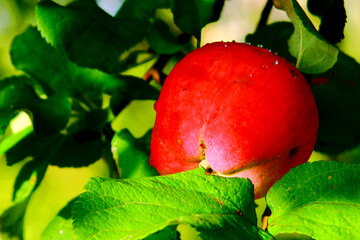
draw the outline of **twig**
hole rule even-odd
[[[261,17],[257,26],[256,31],[265,26],[266,26],[268,19],[269,16],[272,8],[273,6],[273,2],[272,0],[268,0],[261,14]]]

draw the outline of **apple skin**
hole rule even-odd
[[[292,168],[307,161],[313,151],[317,135],[318,125],[318,116],[316,104],[310,86],[299,71],[289,62],[263,48],[235,42],[215,42],[206,45],[186,55],[173,69],[165,81],[159,97],[154,107],[156,111],[156,119],[152,135],[150,163],[163,175],[180,172],[197,168],[202,160],[206,160],[212,171],[222,176],[249,178],[254,185],[255,198],[263,197],[271,186]]]

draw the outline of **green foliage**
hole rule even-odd
[[[108,70],[109,61],[116,61],[117,56],[135,44],[141,41],[146,35],[148,27],[150,23],[149,19],[135,16],[130,14],[137,9],[129,8],[126,9],[127,15],[126,17],[113,18],[99,8],[94,1],[81,0],[72,3],[65,7],[63,7],[51,1],[43,1],[37,5],[36,12],[38,28],[49,43],[56,47],[64,49],[71,60],[82,66],[89,67],[94,67],[105,70]]]
[[[297,60],[296,67],[301,71],[305,73],[312,74],[320,73],[325,71],[332,67],[335,63],[337,61],[338,49],[334,46],[325,41],[322,37],[316,30],[299,5],[295,0],[276,0],[276,6],[285,10],[292,22],[295,30],[289,41],[289,50],[292,56],[294,56]]]
[[[149,149],[151,137],[151,130],[146,133],[142,138],[136,139],[126,128],[115,134],[112,141],[112,151],[119,170],[120,178],[133,178],[138,177],[153,176],[158,175],[156,169],[149,165],[149,161],[150,149]]]
[[[171,8],[174,15],[174,22],[178,25],[180,29],[187,33],[194,35],[198,39],[200,39],[201,29],[207,24],[214,21],[217,21],[220,15],[224,1],[214,0],[207,1],[199,0],[172,0]]]
[[[292,170],[287,174],[270,189],[266,197],[267,202],[272,212],[269,221],[268,229],[270,233],[275,234],[287,232],[296,232],[308,235],[317,240],[328,239],[344,239],[342,238],[354,239],[358,238],[359,228],[357,223],[360,218],[360,197],[359,178],[360,165],[349,164],[334,162],[315,162],[301,165]]]
[[[46,240],[54,240],[52,239],[61,240],[65,240],[73,238],[74,234],[74,231],[72,226],[71,211],[75,201],[78,199],[76,198],[72,200],[71,200],[54,218],[49,224],[42,234],[41,239]]]
[[[2,135],[4,131],[12,118],[15,116],[18,111],[22,110],[31,112],[33,119],[33,125],[36,132],[41,135],[51,134],[65,127],[70,117],[71,108],[70,103],[65,95],[61,93],[55,94],[45,100],[41,99],[36,93],[29,79],[24,76],[22,76],[5,79],[0,82],[1,100],[0,105],[2,128]]]
[[[340,51],[336,64],[329,70],[323,73],[312,76],[312,88],[318,107],[320,122],[317,143],[317,149],[322,152],[333,154],[338,154],[346,150],[352,149],[358,145],[360,141],[360,127],[357,125],[360,120],[360,108],[359,110],[360,98],[359,94],[360,88],[360,64],[353,59]]]
[[[153,49],[157,52],[163,54],[172,54],[176,53],[185,47],[181,44],[177,38],[172,34],[168,25],[163,21],[159,19],[156,19],[152,24],[150,31],[148,40],[151,47]]]
[[[265,198],[272,212],[267,231],[261,230],[256,224],[253,187],[249,180],[224,178],[207,175],[202,168],[168,176],[159,176],[155,169],[149,164],[151,129],[137,139],[117,119],[136,100],[157,100],[161,86],[174,63],[201,44],[201,33],[206,24],[219,20],[225,0],[125,0],[114,17],[97,6],[96,1],[76,0],[64,6],[49,0],[36,3],[35,12],[36,27],[32,25],[13,39],[10,51],[11,61],[20,74],[0,80],[0,151],[9,166],[22,165],[15,180],[11,206],[0,215],[0,237],[5,236],[23,239],[24,218],[33,195],[40,186],[49,166],[80,168],[102,160],[107,163],[110,178],[92,178],[87,185],[85,193],[70,201],[53,219],[42,234],[42,239],[112,239],[179,239],[184,227],[192,230],[200,239],[274,239],[270,234],[298,232],[319,239],[357,238],[359,216],[358,165],[323,162],[302,165],[291,171],[275,184]],[[321,1],[316,13],[323,17],[320,31],[316,30],[296,0],[278,0],[273,3],[286,12],[290,21],[262,25],[246,37],[246,41],[270,49],[294,64],[304,73],[312,88],[319,109],[320,124],[316,150],[329,154],[338,154],[360,145],[360,94],[360,65],[331,43],[340,40],[345,9],[341,1]],[[12,121],[21,111],[31,117],[31,125],[18,132],[12,132]],[[332,28],[324,11],[334,5],[333,12],[340,20],[335,20],[336,34],[329,32]],[[359,163],[358,148],[339,157],[340,161]],[[167,9],[170,18],[161,17],[158,9]],[[146,119],[149,112],[139,109],[139,115]],[[20,7],[23,1],[17,1]]]
[[[19,173],[14,185],[14,189],[13,202],[11,206],[0,216],[0,228],[1,232],[7,233],[11,236],[22,238],[23,234],[23,227],[26,210],[28,206],[31,196],[38,187],[43,179],[48,165],[45,161],[45,163],[34,161],[30,161],[25,163]]]
[[[195,170],[167,176],[129,179],[130,180],[122,180],[94,178],[86,185],[87,192],[80,195],[79,199],[75,204],[73,209],[75,218],[74,225],[76,234],[79,239],[118,239],[122,238],[135,239],[143,239],[169,226],[181,224],[188,224],[194,227],[207,239],[217,239],[222,236],[228,239],[238,237],[245,239],[270,239],[270,235],[265,234],[253,224],[256,224],[255,208],[253,196],[253,187],[249,179],[229,179],[205,174],[205,170],[201,168]]]

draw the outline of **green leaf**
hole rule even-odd
[[[253,33],[247,35],[245,41],[253,45],[262,46],[265,48],[277,53],[280,56],[284,58],[295,65],[296,60],[289,52],[288,45],[288,41],[294,31],[294,27],[292,23],[288,22],[276,22],[258,29]]]
[[[72,225],[71,212],[73,205],[77,198],[76,198],[72,200],[62,209],[59,212],[51,221],[45,229],[42,234],[41,237],[42,240],[64,240],[73,239],[75,234]]]
[[[170,8],[171,2],[173,0],[149,0],[145,1],[141,0],[125,0],[122,5],[120,9],[116,15],[117,18],[126,18],[130,17],[145,18],[149,18],[151,19],[155,17],[156,9],[166,8]]]
[[[140,177],[153,176],[158,175],[158,171],[149,164],[150,147],[148,139],[151,138],[151,130],[141,138],[137,139],[131,134],[129,130],[124,129],[119,132],[115,134],[112,140],[112,150],[115,161],[116,160],[121,178],[133,178]]]
[[[28,135],[33,132],[33,130],[32,126],[29,126],[16,133],[14,133],[1,140],[0,149],[0,155],[2,155],[6,153],[9,149],[13,147],[20,141]]]
[[[13,202],[17,203],[26,200],[36,189],[40,184],[43,178],[46,171],[47,167],[48,166],[46,162],[44,163],[37,161],[32,160],[28,162],[24,164],[24,165],[19,172],[16,179],[14,186]]]
[[[293,23],[295,30],[288,43],[290,52],[297,60],[296,67],[301,71],[310,74],[322,73],[331,68],[336,63],[339,51],[336,47],[328,43],[316,30],[296,0],[275,0],[274,5],[278,8],[284,9]]]
[[[159,96],[160,92],[159,90],[154,87],[151,86],[146,82],[141,79],[136,77],[130,76],[121,75],[121,76],[117,77],[126,84],[126,87],[121,88],[121,87],[117,88],[113,91],[109,91],[112,95],[111,104],[115,104],[116,106],[116,101],[123,100],[130,100],[134,99],[143,100],[157,100]]]
[[[6,233],[11,237],[16,237],[19,239],[23,239],[24,219],[25,213],[29,202],[29,198],[27,198],[27,199],[23,201],[13,205],[4,211],[0,217],[0,232],[5,233]]]
[[[180,43],[176,37],[172,34],[168,25],[163,21],[159,19],[156,19],[152,24],[150,28],[149,33],[148,40],[151,48],[155,50],[157,53],[164,54],[173,54],[179,51],[183,48],[184,48],[184,45]]]
[[[0,121],[1,125],[0,132],[0,140],[4,135],[6,130],[12,118],[16,115],[17,111],[27,108],[29,104],[31,104],[36,101],[39,101],[39,99],[36,95],[33,89],[29,84],[27,77],[13,77],[11,78],[4,79],[0,81]]]
[[[22,168],[19,172],[14,186],[14,191],[13,202],[11,206],[0,216],[0,231],[7,233],[11,236],[19,237],[22,240],[23,236],[24,219],[27,207],[32,195],[42,181],[44,177],[48,164],[45,162],[28,161]]]
[[[31,133],[24,138],[6,152],[6,160],[8,165],[11,166],[27,158],[27,157],[31,157],[37,161],[42,162],[50,156],[49,151],[52,145],[59,140],[59,135],[49,136],[38,136],[33,133]]]
[[[32,133],[23,139],[16,145],[8,150],[6,153],[6,160],[8,165],[12,165],[25,159],[31,156],[37,161],[47,161],[49,164],[61,167],[81,167],[86,166],[98,160],[101,156],[105,147],[105,145],[101,139],[99,133],[86,131],[73,134],[57,134],[50,136],[39,136]]]
[[[214,0],[173,0],[171,7],[174,17],[174,22],[181,30],[185,32],[194,35],[200,41],[201,31],[204,26],[211,22],[217,21],[220,16],[223,7],[224,1]]]
[[[37,134],[44,135],[48,135],[57,132],[65,127],[70,117],[71,111],[71,105],[66,95],[60,94],[55,94],[47,99],[45,100],[39,98],[36,93],[28,78],[22,76],[18,77],[14,77],[2,80],[0,83],[0,116],[2,124],[2,129],[6,128],[10,121],[18,111],[22,110],[31,112],[32,119],[34,130]]]
[[[360,64],[350,57],[340,51],[336,64],[329,70],[324,73],[312,76],[312,88],[318,108],[319,116],[319,130],[315,149],[321,152],[331,154],[337,154],[355,147],[360,144],[360,127],[358,123],[360,122],[360,98],[359,94],[360,90]]]
[[[290,233],[295,232],[308,235],[317,240],[328,239],[354,239],[358,238],[360,229],[358,225],[360,218],[360,178],[359,174],[360,170],[360,165],[321,161],[301,165],[292,170],[287,174],[271,188],[266,196],[266,200],[272,212],[268,222],[268,229],[271,234],[275,235],[281,233]]]
[[[101,158],[105,145],[98,134],[94,133],[95,135],[93,140],[91,135],[87,134],[80,140],[76,138],[80,135],[72,135],[62,136],[62,137],[57,144],[56,151],[51,159],[51,165],[55,165],[61,167],[82,167],[87,166],[95,162]],[[85,138],[89,137],[89,139]]]
[[[125,16],[112,17],[103,11],[97,6],[95,1],[82,0],[78,0],[64,7],[51,1],[43,1],[38,4],[36,8],[36,13],[38,28],[49,43],[58,48],[64,49],[71,60],[81,66],[101,69],[107,71],[112,71],[109,67],[116,59],[120,54],[145,38],[149,24],[150,24],[149,18],[134,16],[130,12]],[[128,7],[126,11],[132,11]]]
[[[248,179],[218,177],[205,174],[205,169],[199,168],[194,170],[166,176],[126,179],[122,180],[98,178],[93,178],[86,186],[87,192],[81,194],[73,209],[74,226],[76,235],[80,239],[142,239],[160,231],[170,226],[176,226],[180,224],[188,224],[194,227],[204,235],[209,236],[206,232],[211,231],[219,235],[220,231],[228,237],[246,239],[270,239],[270,235],[266,234],[260,229],[256,227],[256,221],[253,186]]]
[[[135,98],[145,98],[139,93],[150,92],[144,97],[149,97],[150,93],[152,98],[158,95],[158,91],[154,89],[142,80],[134,77],[118,76],[110,75],[95,69],[84,68],[80,67],[68,60],[64,52],[57,50],[45,42],[38,31],[34,27],[29,27],[24,33],[14,38],[11,48],[11,55],[13,64],[16,68],[25,72],[31,76],[39,82],[45,90],[47,94],[51,94],[55,92],[58,94],[65,94],[70,96],[81,96],[87,98],[93,98],[97,99],[103,92],[116,92],[123,93],[122,98],[128,98],[128,100]]]

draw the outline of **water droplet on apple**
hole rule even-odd
[[[262,64],[261,67],[263,69],[268,69],[270,67],[266,64]]]
[[[263,45],[261,44],[257,44],[257,47],[263,48]]]
[[[253,75],[254,74],[249,74],[250,79]]]
[[[227,44],[225,44],[224,47],[227,47]]]
[[[275,65],[278,65],[279,61],[278,63],[278,60],[276,60],[271,64]]]

